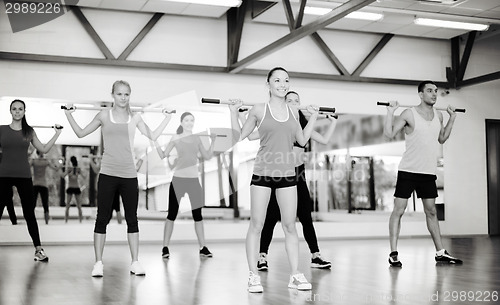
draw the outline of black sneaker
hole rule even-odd
[[[389,256],[389,260],[388,260],[391,266],[396,267],[402,267],[402,263],[399,261],[398,256],[398,252],[396,251],[392,251]]]
[[[206,246],[204,246],[199,252],[201,257],[213,257],[212,253],[210,252]]]
[[[167,248],[166,246],[162,248],[162,258],[169,258],[170,256],[168,246]]]
[[[452,256],[445,250],[444,254],[440,256],[436,255],[435,258],[436,262],[441,263],[458,264],[462,264],[463,262],[463,261],[459,259]]]
[[[41,250],[36,250],[34,255],[34,259],[35,261],[46,262],[50,259],[48,257],[45,253],[43,249],[39,249]]]
[[[257,269],[260,271],[266,271],[268,270],[267,255],[266,253],[260,253],[259,258],[257,265]]]
[[[317,254],[316,257],[312,258],[311,263],[311,267],[314,268],[323,269],[327,269],[331,268],[331,262],[322,259],[322,258],[320,254]]]

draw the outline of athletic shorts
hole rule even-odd
[[[398,171],[398,173],[395,192],[394,196],[398,198],[403,198],[407,199],[410,198],[413,191],[416,191],[418,198],[429,199],[438,197],[436,182],[436,175],[416,173],[412,173],[403,171]]]
[[[67,194],[74,194],[78,195],[82,193],[81,192],[80,188],[76,187],[78,188],[68,188],[66,191]]]
[[[271,188],[272,190],[276,190],[276,189],[294,186],[298,185],[297,184],[297,176],[278,177],[260,176],[253,174],[255,175],[252,175],[251,183],[249,184],[259,186]]]

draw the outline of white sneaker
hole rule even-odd
[[[260,280],[260,276],[250,271],[249,274],[248,287],[248,291],[251,293],[262,293],[263,291],[263,287],[261,284]]]
[[[145,271],[141,265],[138,261],[136,261],[132,263],[130,267],[130,273],[135,274],[137,276],[143,276],[145,275]]]
[[[289,280],[288,288],[296,289],[301,290],[310,290],[312,289],[312,285],[308,282],[303,273],[297,273],[299,274],[291,275],[290,278],[290,282]]]
[[[99,261],[95,263],[91,274],[93,278],[94,277],[103,277],[103,265],[102,261]]]

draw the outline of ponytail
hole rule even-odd
[[[183,133],[183,129],[182,125],[179,125],[176,131],[177,134],[182,134]]]

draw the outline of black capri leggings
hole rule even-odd
[[[48,200],[48,187],[44,186],[36,185],[32,188],[34,188],[34,207],[36,207],[36,205],[38,194],[40,194],[41,199],[43,208],[45,213],[48,213],[49,211]]]
[[[98,183],[98,205],[97,214],[94,232],[96,233],[105,234],[107,225],[109,223],[113,209],[113,204],[116,192],[120,193],[123,202],[125,217],[127,224],[127,233],[135,233],[139,232],[137,215],[138,201],[138,182],[137,178],[124,178],[102,174],[99,174]]]
[[[308,245],[311,253],[319,252],[319,248],[316,233],[313,225],[312,216],[311,217],[313,203],[309,191],[305,177],[305,165],[301,165],[296,167],[297,183],[297,215],[302,225],[304,238]],[[272,239],[275,225],[280,219],[280,210],[276,198],[275,191],[272,191],[267,210],[265,222],[261,233],[260,246],[260,253],[268,253],[268,249]]]
[[[15,186],[19,195],[22,207],[24,217],[26,221],[29,233],[31,237],[34,247],[41,246],[38,225],[36,219],[34,210],[35,206],[33,184],[31,178],[20,178],[0,177],[0,215],[6,205],[13,205],[13,186]]]
[[[190,201],[192,210],[192,215],[195,222],[198,222],[203,220],[201,208],[204,206],[203,197],[203,190],[201,186],[198,178],[183,178],[174,176],[171,183],[169,190],[169,197],[168,212],[167,219],[173,221],[175,220],[178,214],[179,207],[179,203],[182,197],[187,193],[189,196]]]

